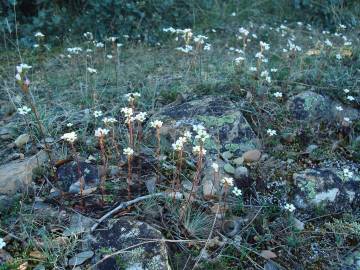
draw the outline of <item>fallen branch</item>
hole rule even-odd
[[[173,193],[163,192],[159,192],[161,193],[156,193],[143,196],[137,198],[126,202],[124,202],[119,205],[107,213],[99,219],[97,220],[95,224],[91,227],[90,232],[92,232],[106,219],[114,214],[120,210],[121,210],[141,201],[156,197],[167,197],[174,198]],[[176,192],[175,196],[178,200],[182,198],[182,194],[178,192]]]

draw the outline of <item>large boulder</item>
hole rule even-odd
[[[359,112],[355,109],[342,105],[326,96],[310,91],[305,91],[290,98],[287,105],[290,112],[296,120],[321,121],[341,121],[345,117],[351,118],[349,120],[354,120],[359,119]],[[337,109],[338,106],[342,107],[342,111]]]
[[[146,223],[130,219],[126,217],[116,220],[108,220],[106,227],[94,232],[90,237],[89,244],[91,248],[95,253],[93,260],[97,270],[126,269],[126,270],[135,269],[140,270],[144,269],[153,270],[167,270],[171,269],[169,264],[166,243],[160,240],[163,239],[161,232]],[[105,256],[120,250],[125,251],[115,256],[110,257],[101,262],[98,262]],[[155,239],[159,239],[158,241],[150,241]]]
[[[311,169],[307,169],[299,173],[295,173],[293,176],[294,183],[296,187],[294,191],[294,203],[296,207],[304,210],[307,209],[311,210],[312,209],[320,206],[329,211],[350,211],[360,206],[360,176],[357,167],[349,167],[342,168],[330,167]]]
[[[224,166],[228,166],[230,161],[230,156],[234,159],[239,158],[247,151],[260,148],[260,143],[256,135],[236,104],[223,97],[204,97],[206,98],[186,102],[179,105],[167,106],[158,113],[152,116],[151,120],[159,120],[163,121],[163,127],[161,128],[162,142],[168,147],[180,136],[187,130],[192,131],[192,126],[198,124],[204,125],[211,137],[206,141],[205,146],[207,150],[206,160],[204,164],[202,183],[202,190],[205,198],[211,198],[217,195],[220,190],[219,180],[225,175]],[[211,166],[214,160],[219,164],[219,174],[215,179],[213,169]],[[229,159],[222,156],[226,163],[218,158],[218,152],[229,154]],[[148,132],[154,140],[153,132]]]
[[[44,151],[40,151],[39,153],[29,158],[19,161],[14,161],[0,166],[0,195],[12,195],[20,191],[26,191],[31,184],[32,183],[33,169],[43,165],[47,159],[47,155]]]
[[[207,129],[211,137],[207,142],[205,146],[210,154],[217,154],[219,149],[221,152],[230,151],[236,156],[240,156],[245,152],[259,147],[259,141],[245,118],[235,104],[226,98],[206,97],[202,99],[186,102],[179,105],[167,106],[158,113],[152,116],[150,120],[160,120],[164,123],[161,129],[162,140],[169,146],[186,130],[192,131],[192,126],[196,124],[203,124]],[[153,134],[152,131],[147,133]]]

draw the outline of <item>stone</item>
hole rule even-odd
[[[230,160],[233,156],[233,155],[230,151],[226,151],[222,153],[221,152],[221,157],[226,161]]]
[[[156,192],[156,183],[157,179],[155,175],[154,177],[150,177],[150,178],[145,180],[145,184],[147,189],[150,195],[151,194]]]
[[[72,215],[71,214],[69,227],[64,230],[63,235],[66,236],[76,235],[79,234],[89,231],[92,225],[94,225],[95,221],[92,219],[84,216],[78,213],[76,213]]]
[[[349,117],[351,121],[359,119],[359,112],[355,109],[342,105],[332,100],[327,96],[323,95],[310,91],[304,91],[290,98],[287,104],[288,109],[295,119],[299,120],[312,121],[337,121],[341,120],[345,117]],[[344,109],[342,111],[338,111],[335,107],[340,106]]]
[[[40,151],[39,153],[29,158],[22,160],[18,161],[13,161],[4,165],[0,166],[0,195],[10,195],[14,194],[19,191],[26,191],[31,184],[32,183],[33,169],[43,165],[47,159],[47,155],[44,151]]]
[[[236,168],[234,174],[234,178],[239,180],[242,179],[247,178],[249,174],[248,169],[245,167],[241,166]]]
[[[304,230],[305,226],[304,222],[301,221],[295,217],[292,218],[292,219],[294,226],[297,230],[302,231]]]
[[[84,179],[84,185],[83,189],[84,193],[89,193],[95,190],[100,183],[99,170],[96,166],[79,160],[80,174],[79,171],[78,165],[76,161],[70,161],[60,166],[57,170],[58,184],[62,191],[72,193],[80,193],[80,177],[82,176]]]
[[[260,151],[256,149],[254,150],[250,150],[244,153],[242,157],[243,157],[245,163],[246,162],[256,162],[260,160],[261,156],[261,151]]]
[[[237,166],[238,166],[243,164],[244,162],[244,158],[243,157],[239,157],[234,159],[233,158],[232,163]]]
[[[118,166],[110,165],[108,169],[108,174],[113,177],[117,176],[118,174],[119,176],[120,170]]]
[[[251,127],[241,112],[236,104],[223,97],[206,97],[198,100],[194,100],[175,105],[165,106],[160,112],[155,114],[149,119],[148,123],[154,120],[159,120],[163,121],[163,125],[160,131],[162,140],[163,146],[170,149],[173,142],[177,140],[179,136],[182,136],[185,130],[193,131],[192,126],[198,124],[202,124],[210,135],[210,139],[205,142],[205,148],[212,157],[218,154],[218,150],[222,153],[228,151],[237,156],[241,156],[244,152],[259,147],[259,141]],[[145,128],[150,132],[145,132],[145,140],[156,146],[156,140],[153,129],[149,125]]]
[[[17,138],[14,142],[15,145],[19,148],[20,148],[24,145],[28,143],[30,139],[30,136],[27,134],[21,134],[21,135],[17,137]]]
[[[111,257],[97,264],[94,269],[99,270],[118,269],[117,263],[120,259],[124,269],[129,269],[170,270],[171,268],[169,264],[166,243],[160,240],[148,243],[142,239],[163,239],[161,232],[144,222],[132,220],[129,216],[115,220],[110,220],[106,222],[105,227],[93,232],[88,238],[88,244],[95,253],[95,255],[92,259],[92,263],[95,264],[106,255],[103,250],[110,252],[125,249],[128,251],[118,255],[117,258]]]
[[[360,269],[360,250],[357,250],[353,252],[345,258],[343,263],[342,264],[343,268],[340,269],[349,270],[356,270]]]
[[[233,175],[235,173],[235,169],[231,164],[227,163],[224,165],[224,171],[229,174]]]
[[[294,194],[294,204],[298,209],[309,210],[321,206],[327,211],[347,211],[360,206],[360,177],[358,172],[358,168],[351,167],[346,169],[350,171],[350,176],[343,170],[330,165],[329,167],[322,167],[309,169],[293,174],[293,180],[295,185]]]
[[[311,153],[317,149],[318,147],[318,145],[312,144],[308,146],[307,147],[305,151],[307,153]]]
[[[77,266],[82,264],[87,260],[94,256],[94,252],[92,251],[85,251],[80,253],[79,253],[74,256],[70,259],[69,258],[68,265],[71,266]]]
[[[207,181],[203,181],[203,195],[206,200],[215,198],[217,194],[217,190],[215,186],[214,185],[213,181],[205,180]]]

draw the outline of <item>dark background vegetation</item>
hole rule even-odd
[[[18,21],[18,35],[21,43],[31,45],[34,32],[40,31],[47,35],[52,37],[52,41],[61,43],[68,37],[81,37],[82,33],[89,31],[93,32],[98,39],[111,35],[130,35],[130,39],[140,39],[151,43],[155,43],[162,39],[160,29],[171,26],[182,28],[187,27],[204,31],[210,27],[221,30],[231,26],[231,13],[235,12],[237,21],[248,21],[254,19],[259,20],[263,19],[265,23],[271,20],[281,20],[286,19],[290,21],[300,20],[314,24],[320,24],[330,29],[340,23],[357,26],[360,14],[360,0],[354,0],[222,0],[149,0],[143,1],[127,0],[1,0],[1,6],[0,15],[2,31],[9,33],[16,37],[15,21]],[[266,13],[275,16],[261,16]]]

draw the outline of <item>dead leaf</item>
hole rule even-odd
[[[26,270],[28,266],[28,262],[26,262],[22,263],[20,266],[19,264],[18,270]]]
[[[278,256],[275,253],[269,250],[263,250],[260,252],[260,256],[261,256],[266,259],[270,259],[275,258]]]
[[[35,250],[34,250],[30,252],[29,256],[36,259],[43,260],[45,257],[42,252]]]

